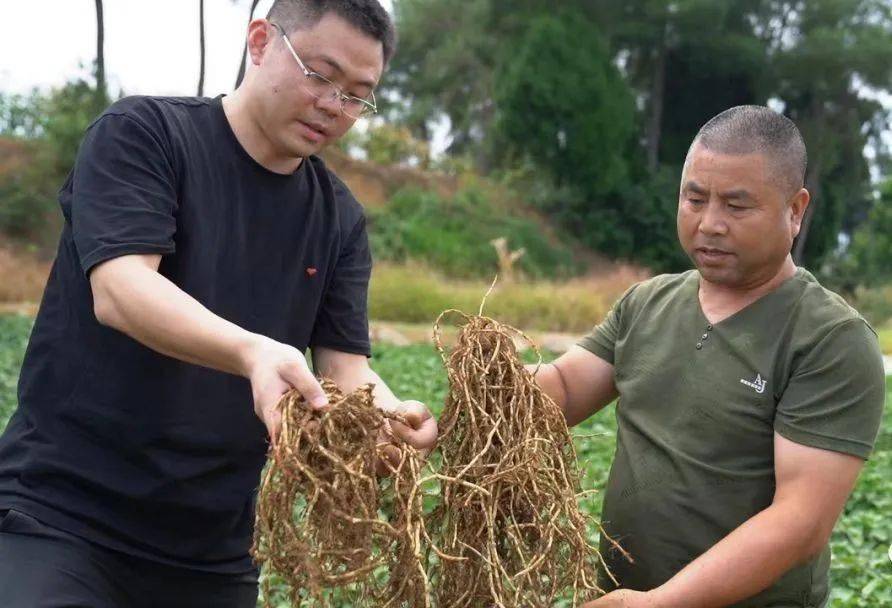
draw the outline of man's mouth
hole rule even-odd
[[[718,261],[734,254],[728,251],[716,248],[706,247],[699,247],[694,250],[700,257],[706,261]]]
[[[305,136],[312,141],[317,142],[324,140],[327,136],[327,131],[324,126],[323,126],[318,123],[309,122],[298,120],[301,130]]]

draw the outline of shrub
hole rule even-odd
[[[490,241],[505,236],[511,249],[525,248],[525,253],[516,264],[517,270],[528,277],[553,279],[578,274],[582,269],[582,263],[575,259],[571,245],[544,234],[543,222],[537,218],[525,216],[516,210],[499,208],[479,186],[469,186],[451,198],[443,198],[432,192],[410,189],[398,192],[383,210],[369,210],[371,242],[376,259],[402,262],[417,261],[436,268],[449,277],[462,278],[491,278],[498,270],[497,255]]]

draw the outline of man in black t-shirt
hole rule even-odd
[[[436,439],[436,423],[421,403],[399,401],[368,365],[367,292],[371,262],[363,210],[349,191],[314,154],[375,108],[373,91],[394,48],[391,20],[376,0],[276,0],[267,18],[251,21],[246,42],[252,66],[235,94],[215,99],[131,97],[113,104],[87,131],[75,165],[59,196],[66,224],[27,350],[19,384],[19,407],[0,440],[0,606],[7,608],[72,606],[254,606],[257,574],[249,556],[255,493],[269,438],[275,441],[280,423],[277,401],[292,386],[318,407],[327,402],[302,353],[311,348],[315,371],[332,378],[346,391],[373,382],[377,406],[404,411],[408,425],[394,424],[395,433],[417,447],[428,450]]]

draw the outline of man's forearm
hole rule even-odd
[[[567,391],[567,387],[556,365],[552,363],[543,363],[541,364],[529,364],[525,366],[526,370],[533,375],[537,384],[547,396],[551,398],[566,415],[566,409],[568,398]]]
[[[815,539],[819,534],[816,528],[803,518],[797,510],[789,505],[773,505],[748,520],[652,593],[655,608],[717,608],[727,606],[753,596],[767,588],[793,567],[809,559],[815,551]]]
[[[100,322],[124,333],[157,352],[191,363],[239,375],[247,375],[251,349],[263,337],[247,331],[213,313],[162,275],[147,267],[135,265],[127,269],[127,280],[105,281],[104,293],[93,296],[104,298]]]
[[[337,384],[340,389],[346,393],[368,384],[374,384],[373,393],[375,404],[379,409],[392,411],[398,408],[400,401],[378,375],[371,368],[363,356],[363,361],[358,361],[345,365],[333,365],[324,370],[318,370],[321,374],[328,377]]]

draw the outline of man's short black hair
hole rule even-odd
[[[332,12],[348,22],[360,31],[381,42],[383,47],[384,62],[386,66],[395,51],[396,36],[392,20],[387,12],[377,0],[275,0],[267,15],[267,20],[279,25],[289,34],[297,30],[310,28],[316,25],[325,14]]]
[[[706,148],[720,153],[733,154],[761,153],[767,157],[778,178],[778,183],[791,193],[803,187],[807,163],[806,147],[800,132],[791,119],[767,107],[754,105],[742,105],[725,110],[711,119],[700,129],[691,146],[699,143]]]

